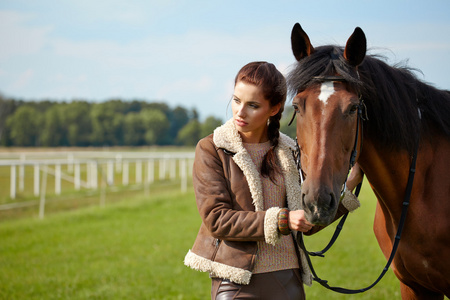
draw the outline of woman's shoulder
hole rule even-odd
[[[286,148],[292,150],[296,150],[296,141],[285,134],[281,132],[280,131],[279,140],[279,146],[283,148]]]
[[[213,138],[214,134],[211,134],[199,140],[198,144],[197,142],[196,150],[201,149],[212,149],[216,148]]]

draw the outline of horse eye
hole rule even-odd
[[[358,109],[358,105],[353,105],[350,109],[349,114],[354,114]]]

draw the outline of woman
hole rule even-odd
[[[311,232],[316,230],[306,219],[300,204],[300,193],[299,176],[293,156],[296,142],[279,132],[281,116],[286,98],[286,85],[284,77],[272,64],[265,62],[253,62],[244,66],[236,76],[232,106],[233,118],[215,130],[213,134],[199,141],[196,150],[193,174],[193,179],[197,205],[202,221],[198,235],[192,248],[185,257],[185,264],[196,270],[209,272],[212,279],[211,299],[305,299],[303,283],[310,285],[312,280],[309,269],[303,258],[304,254],[298,249],[291,231]],[[345,213],[346,209],[341,207],[340,214]]]

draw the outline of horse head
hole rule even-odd
[[[296,65],[288,76],[288,83],[290,90],[294,97],[292,104],[295,110],[297,141],[299,148],[301,170],[303,177],[301,201],[307,218],[311,223],[319,225],[328,225],[335,217],[349,170],[356,157],[356,153],[359,148],[362,134],[359,120],[361,104],[358,89],[359,78],[357,68],[364,59],[366,51],[366,39],[364,33],[360,28],[356,28],[348,40],[344,49],[334,46],[325,46],[314,48],[310,42],[309,37],[297,22],[292,31],[291,39],[293,53],[297,61]]]

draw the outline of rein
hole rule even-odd
[[[370,285],[364,288],[360,289],[348,289],[340,287],[334,287],[329,285],[327,280],[319,278],[314,269],[310,257],[310,253],[306,249],[303,239],[303,236],[301,232],[297,232],[297,240],[300,247],[307,255],[305,255],[310,269],[313,275],[313,279],[326,288],[333,291],[344,294],[355,294],[364,292],[370,289],[376,285],[384,276],[388,270],[393,260],[397,250],[400,241],[406,218],[408,209],[414,180],[415,170],[418,148],[418,144],[417,144],[412,160],[410,168],[406,190],[404,199],[403,204],[401,216],[394,243],[389,259],[378,278]],[[344,216],[346,217],[348,213]]]
[[[306,249],[303,238],[303,234],[300,232],[297,233],[297,240],[300,247],[305,253],[306,258],[314,280],[326,288],[333,291],[344,294],[355,294],[365,292],[373,287],[383,278],[392,262],[398,247],[405,222],[409,205],[413,184],[419,143],[417,143],[411,162],[408,178],[399,225],[397,231],[394,244],[388,261],[378,278],[370,285],[361,289],[350,289],[339,287],[334,287],[329,285],[327,280],[319,278],[311,262],[310,256],[315,256],[324,257],[324,255],[331,247],[337,239],[342,229],[348,214],[348,212],[342,217],[329,243],[323,250],[316,252],[310,252]],[[359,135],[359,127],[360,123],[362,132],[363,121],[368,119],[367,116],[367,110],[363,101],[360,96],[360,103],[358,107],[357,128],[355,141],[353,149],[351,153],[349,170],[356,163],[358,139]],[[341,76],[319,76],[313,78],[322,81],[346,81]],[[303,177],[300,160],[300,149],[297,141],[296,140],[297,148],[297,156],[296,154],[297,167],[300,173],[301,179],[303,183]],[[356,187],[355,195],[358,196],[361,188],[362,182]],[[345,188],[347,179],[346,177],[341,194],[341,197],[345,191]],[[365,110],[365,116],[362,115],[362,106]],[[291,124],[295,117],[295,112],[289,124]],[[362,147],[362,134],[361,137],[361,145],[360,150]]]

